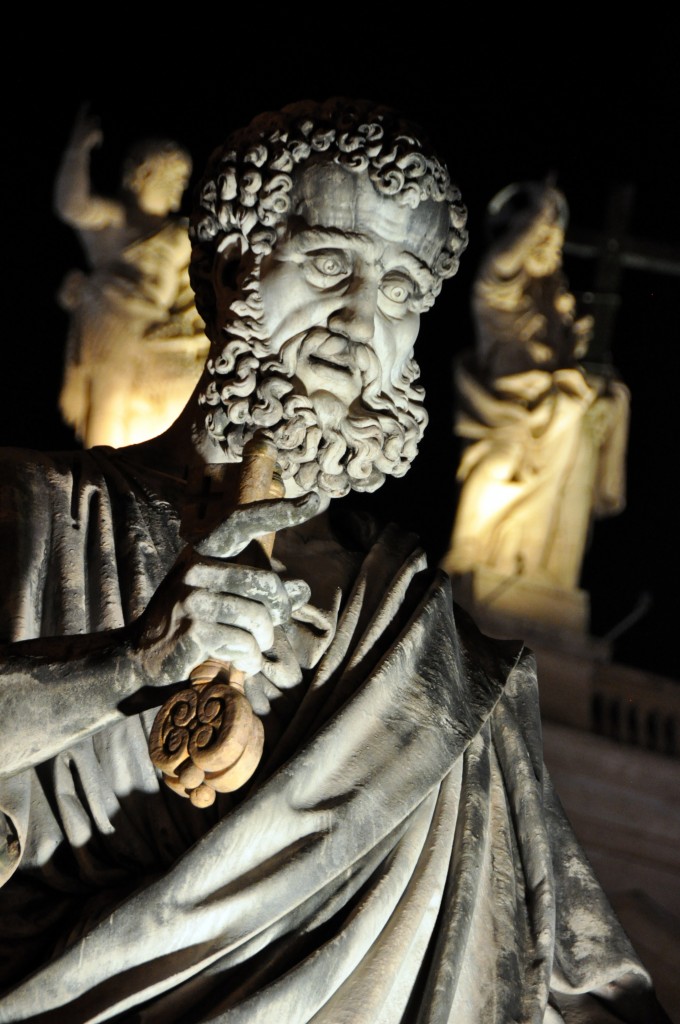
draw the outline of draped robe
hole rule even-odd
[[[519,643],[490,641],[453,605],[446,575],[428,570],[415,538],[394,527],[347,526],[344,541],[352,569],[343,593],[321,607],[303,607],[286,629],[303,666],[303,681],[286,692],[268,684],[252,695],[265,723],[265,759],[245,789],[201,811],[163,786],[148,758],[147,740],[156,709],[131,714],[37,766],[2,780],[0,790],[5,832],[3,860],[0,1021],[253,1022],[267,1019],[281,1024],[496,1023],[661,1019],[648,976],[629,945],[570,830],[543,765],[534,659]],[[152,474],[141,475],[112,450],[54,455],[8,451],[2,459],[3,503],[0,540],[6,568],[2,623],[4,640],[92,632],[121,626],[140,614],[182,545],[175,495]],[[302,577],[312,564],[317,578],[339,558],[295,543],[283,544],[283,572]]]

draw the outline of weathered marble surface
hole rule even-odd
[[[74,1023],[122,1012],[125,1020],[144,1002],[140,1020],[256,1020],[265,1015],[282,1021],[407,1020],[502,1022],[541,1019],[546,999],[608,981],[644,990],[645,978],[556,806],[542,764],[533,660],[516,644],[485,641],[461,612],[456,625],[446,578],[426,571],[414,536],[339,520],[343,543],[314,519],[314,533],[281,535],[284,580],[306,574],[312,557],[316,576],[342,582],[342,595],[318,592],[286,625],[286,637],[305,668],[298,684],[257,676],[250,693],[267,731],[267,760],[248,792],[200,812],[164,788],[148,760],[146,741],[154,711],[127,716],[2,783],[2,801],[19,867],[1,891],[4,983],[40,969],[0,1000],[0,1020],[21,1020],[57,1007]],[[172,563],[180,543],[173,490],[112,452],[99,450],[63,457],[9,453],[4,462],[5,492],[41,511],[29,536],[22,531],[15,602],[51,627],[60,620],[72,630],[119,628],[132,619]],[[96,590],[85,603],[78,583],[94,558],[110,568],[107,601]],[[73,586],[36,592],[32,582],[46,571],[46,565],[67,559]],[[14,639],[37,632],[28,617],[15,625]],[[26,906],[41,910],[27,921]]]
[[[116,451],[99,448],[66,456],[10,451],[3,455],[0,547],[7,564],[0,677],[5,868],[2,1020],[274,1021],[459,1022],[661,1020],[647,974],[637,961],[569,831],[543,769],[533,660],[518,643],[488,642],[453,605],[446,575],[427,570],[415,537],[344,513],[330,497],[379,486],[385,473],[405,473],[426,420],[412,352],[420,321],[465,246],[464,209],[446,171],[392,114],[363,105],[328,103],[264,116],[214,156],[194,219],[194,287],[214,347],[195,399],[162,437]],[[146,750],[150,723],[169,686],[184,683],[192,666],[210,656],[229,661],[250,675],[245,691],[265,727],[265,758],[248,788],[201,811],[162,786]],[[224,512],[243,445],[260,428],[276,438],[288,497]],[[251,539],[277,532],[271,565],[252,560]],[[210,491],[216,463],[223,491]]]

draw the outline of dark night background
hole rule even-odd
[[[393,55],[388,69],[347,53],[342,60],[320,58],[293,71],[282,58],[250,63],[246,76],[230,58],[213,77],[185,72],[167,88],[153,66],[135,97],[116,87],[126,72],[88,71],[76,91],[52,81],[32,101],[22,89],[8,99],[5,121],[6,289],[0,439],[2,444],[51,449],[76,447],[73,433],[61,422],[57,407],[67,320],[54,297],[65,271],[85,263],[75,235],[51,213],[52,188],[60,157],[82,100],[100,117],[105,141],[93,164],[99,191],[114,191],[125,149],[145,134],[174,137],[193,153],[196,177],[212,148],[230,131],[256,114],[302,98],[324,99],[337,94],[364,96],[392,105],[424,126],[447,163],[469,209],[470,244],[458,276],[446,284],[434,310],[424,316],[418,350],[432,421],[410,475],[370,497],[374,507],[420,532],[434,561],[446,551],[455,506],[458,445],[452,432],[453,404],[452,358],[473,343],[468,294],[484,246],[483,215],[487,200],[509,182],[555,175],[571,209],[568,239],[578,231],[604,229],[607,202],[614,188],[628,184],[635,189],[628,234],[680,253],[676,144],[679,112],[678,77],[660,53],[595,72],[589,58],[561,80],[546,66],[521,71],[522,59],[501,64],[442,59],[448,41],[433,37],[432,68],[406,74],[407,50]],[[592,633],[601,636],[616,628],[640,602],[648,609],[612,645],[616,661],[680,679],[675,647],[678,561],[676,554],[678,409],[677,405],[680,266],[674,275],[639,269],[624,270],[612,342],[612,363],[632,391],[628,470],[628,505],[622,515],[596,523],[581,579],[592,601]],[[595,286],[596,262],[566,253],[565,271],[578,300]]]

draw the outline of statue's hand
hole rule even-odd
[[[267,663],[264,654],[275,648],[275,628],[289,620],[292,612],[310,599],[308,584],[298,580],[284,582],[272,571],[241,565],[230,561],[259,536],[301,523],[312,517],[318,509],[318,496],[309,495],[300,499],[257,502],[238,509],[201,541],[184,549],[172,569],[132,628],[132,657],[140,672],[143,685],[163,685],[188,679],[191,670],[209,658],[228,662],[249,676],[259,673]],[[278,663],[279,670],[299,675],[299,667],[282,659]]]
[[[90,114],[87,104],[83,104],[79,110],[71,133],[70,144],[71,149],[89,151],[101,145],[103,140],[103,135],[98,117]]]

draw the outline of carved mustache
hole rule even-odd
[[[362,342],[354,341],[325,329],[313,328],[304,335],[298,354],[313,364],[326,365],[349,374],[360,373],[363,382],[370,367],[376,368],[377,358],[370,347]]]
[[[314,327],[290,338],[275,357],[264,359],[260,367],[263,372],[283,370],[288,377],[294,376],[298,361],[302,358],[307,360],[312,364],[326,365],[349,374],[359,373],[363,387],[380,373],[380,366],[377,357],[371,348],[366,344],[348,339],[325,328]]]

